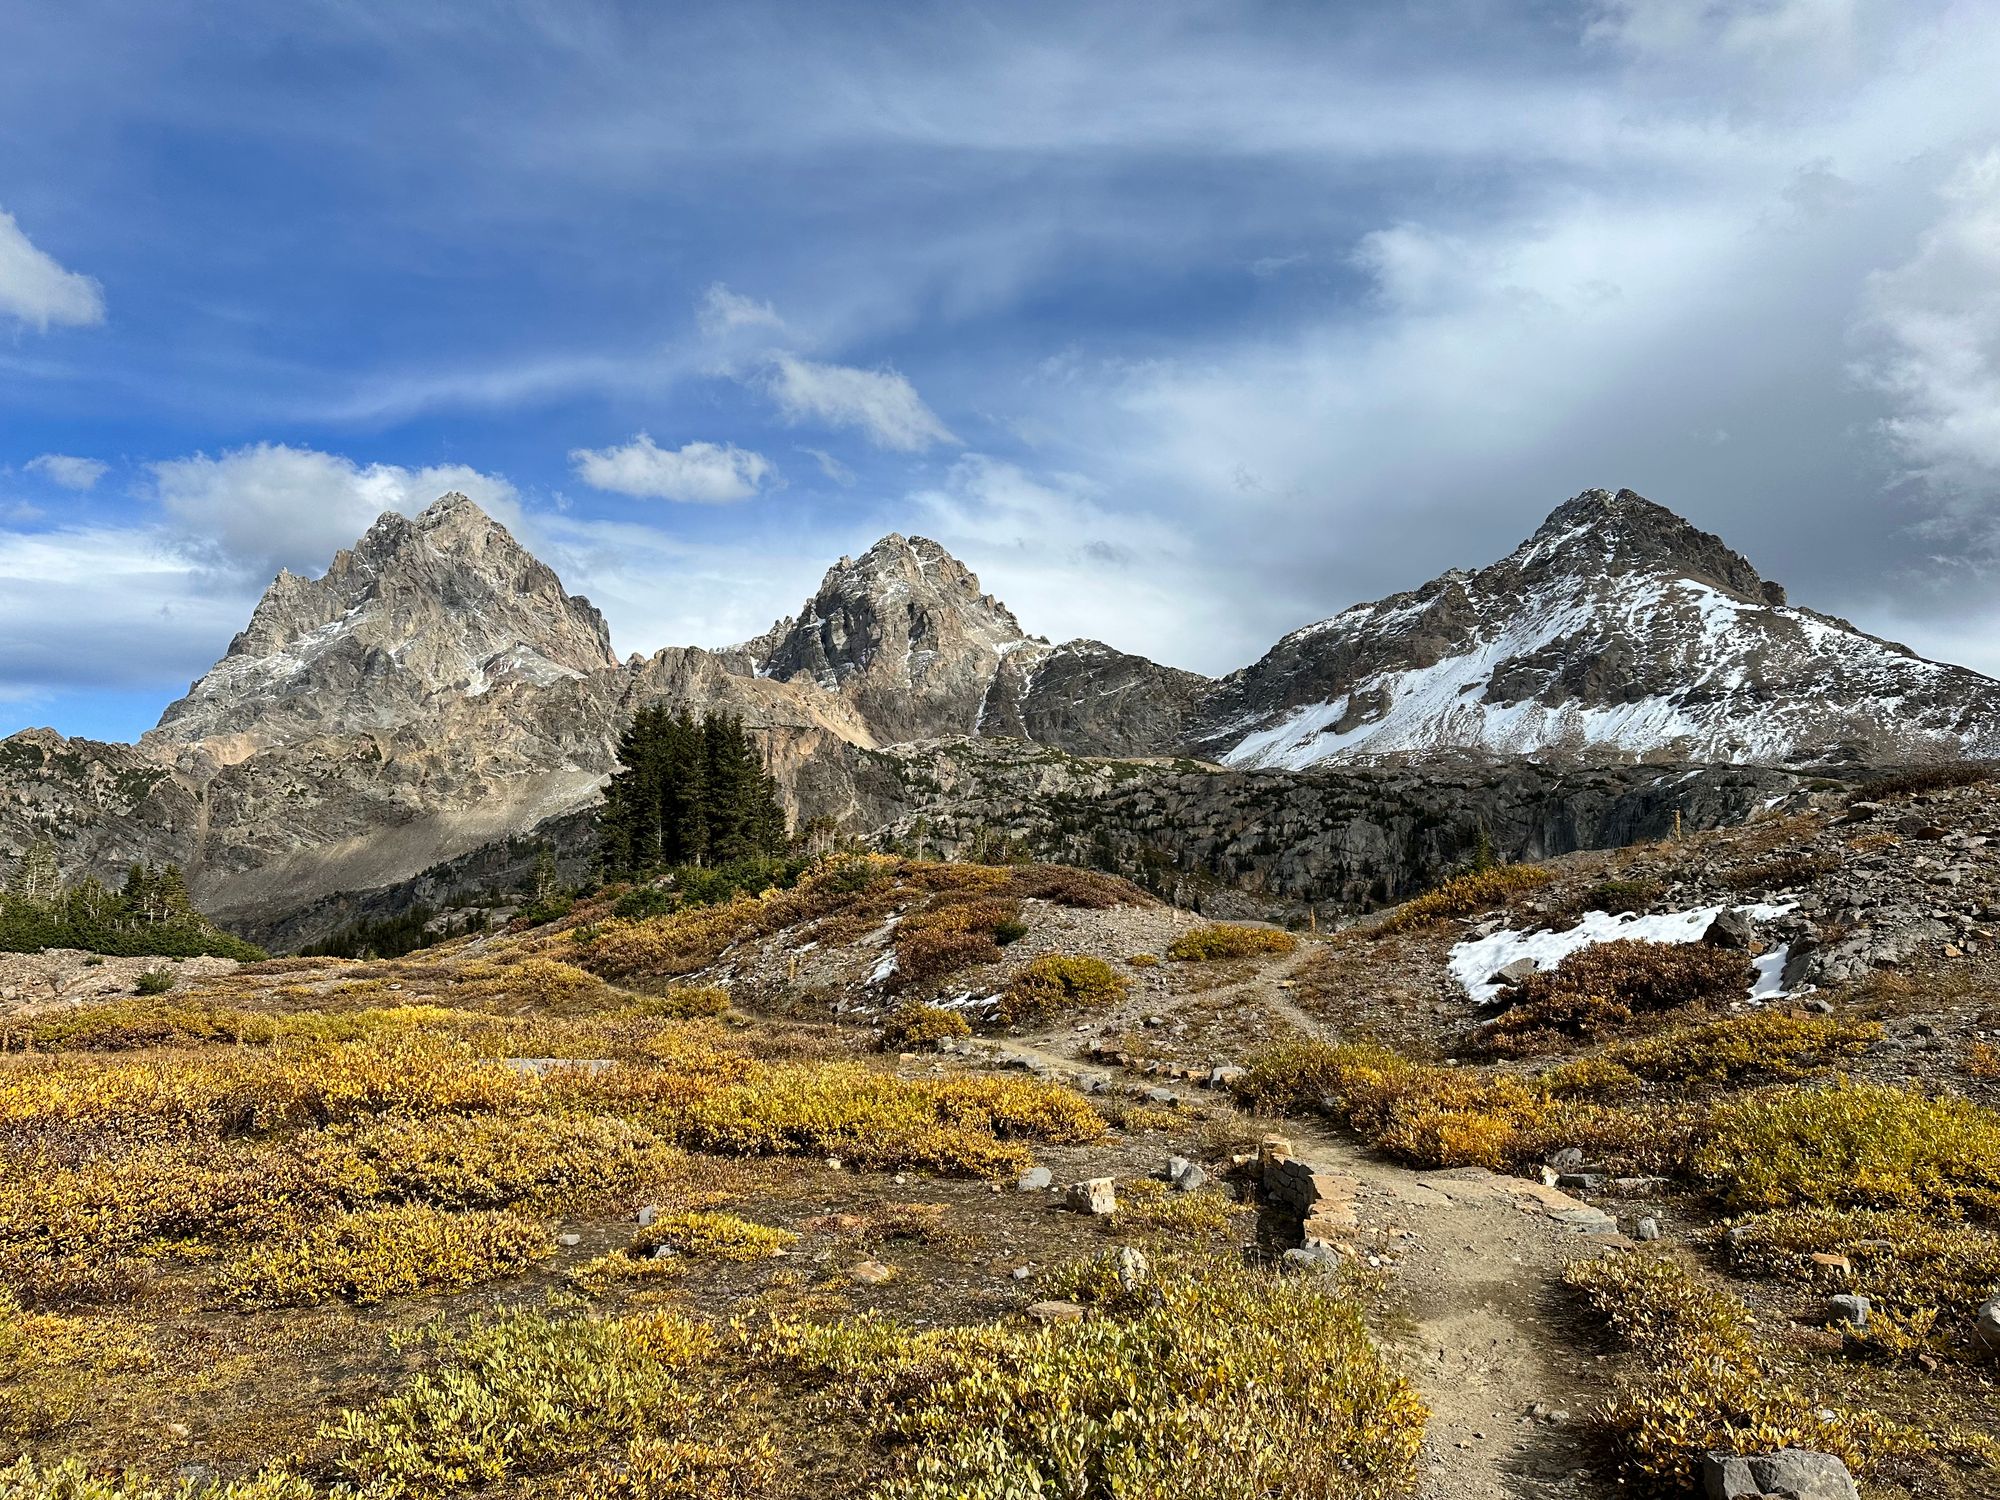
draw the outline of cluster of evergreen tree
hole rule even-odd
[[[299,950],[302,956],[325,956],[347,959],[396,958],[464,934],[485,930],[490,923],[486,911],[472,910],[432,931],[429,926],[438,915],[438,908],[420,904],[406,913],[379,919],[363,919],[342,927],[323,940]]]
[[[658,705],[640,710],[618,744],[619,768],[608,785],[600,826],[600,860],[606,878],[631,878],[677,866],[712,866],[777,854],[787,843],[788,830],[775,783],[740,718],[716,712],[698,718]]]
[[[56,946],[116,955],[192,956],[206,954],[250,960],[263,957],[262,951],[218,929],[195,908],[178,865],[133,864],[121,891],[88,874],[73,882],[63,881],[52,842],[38,838],[19,858],[0,892],[0,951],[29,952]]]

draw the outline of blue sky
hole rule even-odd
[[[1295,625],[1507,550],[1578,489],[1627,484],[1720,532],[1803,601],[1930,652],[2000,672],[1994,507],[2000,446],[2000,8],[1914,0],[1587,0],[1574,4],[790,4],[154,4],[81,0],[7,7],[0,30],[0,725],[131,738],[221,652],[278,566],[316,573],[380,511],[468,489],[607,612],[620,651],[741,640],[797,606],[829,562],[892,529],[937,536],[1042,634],[1085,635],[1212,673],[1242,664]]]

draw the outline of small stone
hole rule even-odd
[[[894,1268],[875,1260],[871,1259],[862,1261],[850,1269],[848,1274],[851,1279],[865,1285],[879,1285],[888,1281],[896,1274]]]
[[[580,1234],[572,1233],[564,1233],[557,1236],[557,1243],[561,1246],[567,1248],[575,1248],[581,1244],[582,1238]]]
[[[1842,1323],[1855,1330],[1861,1330],[1867,1327],[1872,1304],[1868,1295],[1844,1293],[1828,1297],[1826,1305],[1826,1314],[1830,1321]]]
[[[1745,912],[1731,908],[1723,908],[1714,918],[1699,940],[1704,944],[1729,949],[1750,949],[1756,942],[1755,923]]]
[[[1539,971],[1539,966],[1533,958],[1523,957],[1514,960],[1494,971],[1488,982],[1493,984],[1518,985]]]
[[[1584,1159],[1584,1152],[1579,1147],[1567,1147],[1558,1150],[1549,1157],[1548,1165],[1559,1171],[1571,1170],[1581,1165]]]
[[[1810,1262],[1816,1266],[1844,1275],[1852,1273],[1852,1264],[1850,1258],[1844,1254],[1825,1252],[1814,1252],[1809,1257]]]
[[[1329,1246],[1320,1243],[1286,1250],[1281,1258],[1280,1269],[1289,1272],[1325,1271],[1337,1266],[1341,1258],[1338,1252]]]
[[[638,1208],[635,1219],[639,1227],[650,1227],[658,1217],[659,1211],[658,1206],[649,1205]]]
[[[1032,1275],[1032,1268],[1026,1264],[1013,1268],[1010,1274],[1015,1281],[1027,1281]]]
[[[1972,1337],[1976,1346],[1987,1352],[2000,1353],[2000,1298],[1996,1298],[1985,1303],[1978,1311],[1974,1320]]]
[[[1035,1167],[1022,1174],[1017,1181],[1017,1190],[1024,1192],[1046,1191],[1052,1184],[1053,1178],[1051,1170],[1043,1167]]]
[[[1208,1081],[1212,1087],[1225,1087],[1237,1079],[1246,1076],[1247,1070],[1241,1066],[1231,1065],[1220,1065],[1211,1069]]]
[[[1634,1238],[1639,1241],[1646,1242],[1655,1241],[1660,1238],[1660,1230],[1657,1220],[1649,1215],[1639,1219],[1635,1227]]]
[[[1200,1164],[1189,1159],[1177,1156],[1170,1159],[1166,1171],[1167,1180],[1176,1191],[1185,1192],[1195,1191],[1207,1183],[1207,1174]]]
[[[1095,1216],[1106,1216],[1116,1212],[1117,1204],[1114,1179],[1107,1177],[1083,1180],[1069,1185],[1065,1192],[1065,1208]]]
[[[1112,1270],[1121,1290],[1127,1293],[1136,1292],[1147,1280],[1150,1273],[1149,1261],[1143,1252],[1132,1246],[1119,1246],[1110,1257]]]

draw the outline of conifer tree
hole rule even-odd
[[[618,743],[619,768],[608,785],[600,825],[600,860],[605,874],[616,877],[679,865],[712,865],[776,853],[785,845],[787,830],[777,789],[752,738],[736,716],[712,712],[701,718],[655,705],[640,709]]]

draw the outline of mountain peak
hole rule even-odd
[[[1781,586],[1763,579],[1754,566],[1715,535],[1701,530],[1672,510],[1625,488],[1613,492],[1600,488],[1585,490],[1556,508],[1523,546],[1504,562],[1535,578],[1548,571],[1604,573],[1615,576],[1639,572],[1677,575],[1704,583],[1749,603],[1782,604],[1786,597]]]
[[[305,733],[390,728],[422,718],[435,695],[472,696],[514,680],[551,681],[616,665],[604,619],[586,598],[566,594],[558,577],[467,496],[454,491],[413,517],[387,511],[316,580],[282,570],[220,662],[164,713],[151,737],[183,742],[241,735],[261,743]]]

